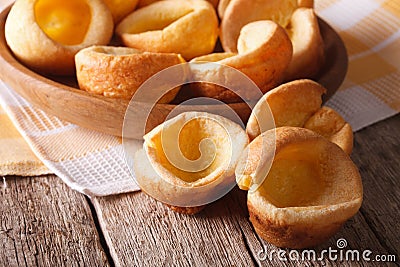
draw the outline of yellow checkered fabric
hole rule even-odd
[[[315,7],[317,14],[328,22],[341,36],[346,46],[349,57],[349,68],[345,81],[333,99],[326,104],[338,110],[350,123],[355,131],[366,126],[400,112],[400,0],[355,0],[351,1],[341,0],[315,0]]]

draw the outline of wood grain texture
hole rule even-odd
[[[101,247],[98,235],[89,206],[84,196],[72,190],[62,183],[60,179],[54,176],[28,178],[9,177],[1,179],[0,188],[0,266],[109,266],[106,255]]]
[[[9,8],[0,13],[0,78],[4,81],[29,102],[47,113],[83,127],[113,135],[121,136],[124,117],[129,101],[122,99],[115,99],[93,94],[77,89],[76,77],[60,78],[51,77],[47,78],[32,71],[17,61],[13,56],[5,41],[4,27]],[[342,41],[336,32],[325,22],[320,20],[321,33],[325,42],[326,62],[317,80],[328,89],[325,100],[335,92],[344,79],[347,69],[347,53]],[[162,122],[168,114],[176,105],[170,104],[156,104],[153,113],[147,121],[150,129]],[[236,103],[229,106],[246,121],[250,113],[246,103]],[[222,105],[207,105],[207,111],[218,114]],[[135,103],[136,109],[141,110],[150,104]],[[141,140],[143,132],[135,133],[131,137]]]
[[[361,211],[368,224],[378,238],[380,243],[390,252],[396,254],[400,262],[400,188],[400,114],[396,116],[368,127],[361,131],[355,134],[354,150],[352,157],[359,169],[362,177],[364,189],[364,200]]]
[[[252,256],[246,248],[245,236],[242,231],[243,224],[249,226],[246,213],[245,200],[245,194],[236,189],[233,193],[238,198],[228,196],[208,206],[199,214],[192,216],[175,213],[163,204],[154,200],[142,192],[99,198],[93,200],[103,232],[109,246],[114,262],[117,266],[129,266],[133,265],[148,266],[168,266],[172,265],[183,266],[254,266]]]

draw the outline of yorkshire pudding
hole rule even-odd
[[[213,51],[218,35],[218,19],[215,11],[212,5],[206,1],[202,0],[163,0],[151,4],[135,11],[122,20],[120,24],[116,27],[116,32],[126,46],[132,47],[143,51],[180,53],[186,59],[191,59],[197,56],[207,54]]]
[[[284,28],[287,26],[293,13],[297,7],[297,0],[288,0],[284,1],[280,0],[260,1],[238,0],[231,0],[226,6],[225,10],[223,11],[223,4],[221,4],[220,17],[222,12],[223,13],[220,28],[220,38],[223,49],[228,52],[237,52],[237,44],[241,29],[247,24],[254,21],[263,20],[272,20],[280,25]]]
[[[319,29],[318,20],[312,8],[299,8],[294,11],[287,29],[288,32],[293,45],[293,55],[292,60],[285,74],[285,80],[288,81],[303,78],[309,78],[315,76],[320,70],[324,63],[325,56],[324,51],[324,43]]]
[[[110,10],[113,17],[114,23],[115,24],[116,24],[122,20],[123,18],[129,14],[134,11],[139,1],[140,0],[123,0],[125,1],[119,0],[104,0],[104,1]]]
[[[141,85],[149,78],[158,72],[168,67],[185,62],[179,54],[169,53],[141,52],[133,48],[105,46],[94,46],[80,50],[75,56],[76,66],[76,71],[79,87],[83,90],[110,97],[130,99]],[[173,100],[179,90],[171,90],[160,99],[160,103],[167,103]]]
[[[336,145],[319,135],[307,129],[292,127],[281,127],[263,133],[252,141],[239,161],[235,174],[240,188],[248,189],[248,183],[242,184],[241,181],[247,181],[258,176],[259,164],[264,164],[264,157],[259,158],[262,152],[266,158],[274,157],[271,168],[262,183],[255,186],[255,190],[249,191],[247,202],[251,221],[256,231],[262,238],[279,247],[298,249],[315,246],[323,242],[336,233],[345,222],[357,212],[361,205],[363,194],[361,178],[356,167],[348,155]],[[276,139],[276,149],[274,154],[275,143]]]
[[[205,205],[221,197],[234,186],[234,170],[240,154],[248,143],[248,138],[241,126],[221,116],[202,112],[185,112],[163,123],[144,136],[143,149],[136,153],[134,161],[134,169],[137,181],[143,190],[151,196],[173,207],[179,212],[192,213],[200,211],[200,207]]]
[[[14,4],[7,18],[5,26],[5,36],[7,43],[14,54],[21,62],[38,72],[57,75],[71,75],[75,72],[74,55],[81,49],[95,44],[106,45],[110,40],[113,33],[113,21],[111,13],[103,1],[99,0],[72,0],[68,1],[56,0],[18,0]]]
[[[238,42],[238,54],[234,53],[217,53],[195,58],[190,62],[213,62],[218,63],[222,66],[227,66],[232,67],[240,71],[249,77],[259,88],[264,93],[278,84],[282,81],[283,75],[292,57],[292,44],[285,31],[282,27],[272,21],[258,21],[247,24],[243,27],[240,34]],[[212,84],[202,83],[198,83],[191,86],[195,95],[210,97],[227,102],[238,102],[243,100],[232,91],[226,88]],[[205,68],[198,71],[192,72],[202,78],[206,76],[217,76],[227,85],[235,83],[235,79],[227,80],[228,78],[222,70],[214,68],[210,69]],[[248,100],[257,99],[247,88],[242,88],[240,92],[236,92]]]
[[[266,119],[262,117],[263,110],[270,109],[274,119],[276,127],[286,126],[303,127],[314,131],[340,146],[346,153],[350,154],[352,150],[353,139],[353,135],[351,127],[338,113],[327,107],[321,107],[322,101],[322,96],[327,90],[319,84],[310,80],[304,79],[302,80],[297,80],[283,84],[267,92],[258,102],[253,109],[246,126],[246,130],[251,140],[257,137],[261,133],[259,125],[262,124],[262,129],[267,130],[270,123],[269,118]]]

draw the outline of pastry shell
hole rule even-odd
[[[333,109],[326,107],[321,107],[322,103],[322,95],[327,92],[324,87],[314,81],[306,79],[297,80],[283,84],[267,92],[257,103],[253,109],[246,126],[246,130],[251,140],[257,137],[261,132],[260,128],[264,131],[276,127],[286,126],[301,127],[309,129],[321,135],[340,146],[346,153],[351,154],[353,145],[353,135],[351,126]],[[272,114],[273,118],[264,118],[262,113],[266,110],[270,110]],[[270,123],[273,119],[274,123]]]
[[[129,15],[118,24],[116,28],[116,32],[126,46],[132,47],[142,51],[179,53],[187,60],[191,59],[197,56],[207,54],[213,51],[218,35],[218,19],[215,10],[211,4],[206,1],[188,0],[163,0],[151,4],[135,11]]]
[[[301,78],[311,78],[318,74],[318,73],[324,64],[325,59],[324,44],[320,31],[317,17],[312,8],[299,8],[294,11],[287,29],[293,45],[293,55],[292,60],[287,69],[285,75],[285,80],[289,81]]]
[[[240,181],[248,181],[257,176],[258,164],[265,164],[259,157],[264,152],[267,158],[274,157],[270,171],[264,181],[249,192],[247,202],[251,221],[256,231],[262,238],[279,247],[298,249],[316,246],[333,236],[347,220],[357,213],[362,203],[363,194],[361,178],[357,168],[346,153],[336,145],[319,135],[307,129],[294,127],[282,127],[265,132],[252,141],[240,159],[236,171],[236,175],[239,187],[249,188],[248,184],[244,184]],[[276,140],[276,151],[267,147],[273,145]]]
[[[76,71],[79,87],[83,90],[110,97],[119,98],[130,99],[144,82],[152,76],[165,68],[185,62],[179,54],[169,53],[141,52],[133,48],[105,46],[94,46],[80,50],[75,56],[76,66]],[[160,103],[167,103],[173,100],[178,92],[179,88],[170,91],[160,99]]]
[[[203,206],[221,197],[234,186],[234,172],[236,164],[241,153],[248,144],[248,138],[241,126],[221,116],[203,112],[185,112],[161,124],[144,136],[143,148],[135,154],[134,167],[136,178],[143,191],[155,198],[167,204],[175,210],[184,213],[192,214],[201,210]]]
[[[321,96],[326,92],[326,89],[319,84],[311,80],[303,79],[305,80],[297,80],[283,84],[267,92],[256,104],[249,118],[247,125],[246,130],[251,140],[261,134],[259,124],[270,123],[261,119],[261,114],[263,110],[270,109],[272,113],[275,125],[275,127],[288,126],[302,127],[307,120],[316,112],[320,109],[322,102]],[[261,125],[264,131],[269,129]]]
[[[353,147],[353,134],[352,127],[337,112],[331,108],[323,106],[308,119],[305,123],[303,127],[311,130],[323,136],[343,149],[346,153],[350,155],[352,151]]]
[[[75,73],[74,56],[79,50],[92,45],[104,45],[110,42],[113,32],[114,26],[112,16],[108,8],[102,0],[87,0],[77,3],[83,5],[87,4],[90,15],[90,21],[82,41],[77,44],[64,44],[50,38],[40,26],[37,21],[35,9],[39,3],[47,4],[44,0],[40,1],[26,0],[18,0],[14,4],[10,11],[5,24],[5,37],[8,45],[18,60],[34,70],[44,74],[61,75],[70,75]],[[63,6],[59,5],[60,10],[62,11]],[[73,12],[69,10],[65,12]],[[52,1],[48,0],[49,4]]]
[[[241,29],[248,23],[261,20],[272,20],[285,28],[289,22],[291,15],[297,7],[297,0],[288,0],[284,1],[280,0],[260,1],[238,0],[232,0],[228,3],[221,4],[220,17],[222,14],[222,18],[220,28],[220,38],[223,49],[228,52],[237,52],[237,44]]]
[[[223,66],[219,69],[211,68],[210,70],[206,68],[194,74],[201,78],[209,76],[217,77],[227,85],[235,85],[236,77],[230,77],[223,72],[224,66],[232,67],[240,71],[247,76],[258,86],[262,93],[266,92],[277,85],[282,81],[284,72],[290,62],[292,55],[292,44],[285,31],[282,27],[272,21],[257,21],[245,25],[241,30],[238,42],[238,54],[234,53],[216,53],[196,58],[190,62],[214,62]],[[245,98],[244,100],[253,100],[259,98],[259,91],[255,92],[242,87],[236,93],[229,89],[213,84],[199,83],[192,86],[193,91],[195,95],[215,98],[225,102],[239,102],[243,100],[239,95]]]

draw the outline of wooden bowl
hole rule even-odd
[[[127,100],[109,98],[79,90],[74,77],[45,77],[29,69],[16,60],[6,43],[4,33],[5,22],[11,6],[0,12],[0,79],[9,85],[21,96],[33,105],[47,113],[58,117],[64,120],[86,128],[121,137],[124,117],[129,101]],[[333,95],[343,81],[347,71],[348,59],[346,49],[339,35],[323,20],[319,19],[321,33],[325,42],[326,62],[319,76],[316,80],[327,88],[328,92],[324,97],[324,102]],[[150,129],[163,122],[172,109],[177,105],[174,104],[156,104],[149,117],[146,128]],[[228,105],[246,122],[251,111],[247,103],[233,103]],[[224,110],[224,105],[210,105],[206,107],[208,112],[219,114],[219,111]],[[129,137],[142,140],[142,133],[136,132]],[[187,105],[184,110],[198,110],[198,107]],[[147,103],[135,103],[139,111]]]

